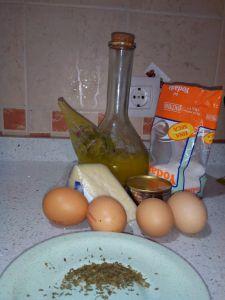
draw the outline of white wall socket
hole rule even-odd
[[[148,116],[149,117],[154,117],[158,100],[160,89],[160,78],[158,77],[132,77],[131,82],[129,101],[129,116],[140,117]]]

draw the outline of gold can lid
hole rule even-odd
[[[172,186],[170,182],[162,178],[152,175],[139,175],[141,176],[136,176],[128,178],[127,183],[128,188],[141,192],[161,193],[163,194],[171,190]]]

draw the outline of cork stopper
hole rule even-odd
[[[134,43],[135,38],[134,34],[123,32],[113,32],[111,35],[111,41],[109,44],[110,47],[118,49],[123,49],[123,48],[127,49],[131,49],[135,48],[135,41]]]

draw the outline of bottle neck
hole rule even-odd
[[[106,119],[110,118],[115,115],[122,118],[128,118],[128,110],[130,87],[131,75],[132,71],[133,59],[133,49],[119,49],[109,48],[109,59],[108,78],[107,101],[106,113],[105,117]]]

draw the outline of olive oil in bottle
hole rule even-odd
[[[109,44],[109,58],[108,77],[107,104],[105,117],[99,127],[100,131],[110,137],[114,145],[114,151],[107,157],[105,157],[105,162],[120,181],[124,185],[128,177],[148,173],[149,155],[141,139],[135,130],[128,117],[128,110],[130,85],[132,70],[134,49],[135,49],[134,35],[132,34],[120,32],[113,32]]]

